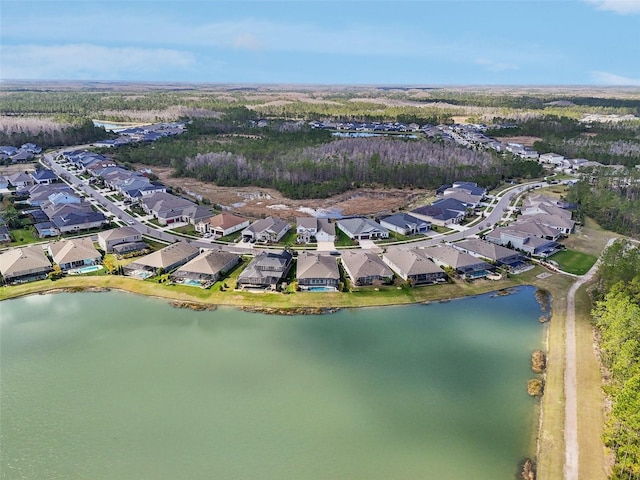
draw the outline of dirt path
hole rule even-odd
[[[564,380],[565,402],[565,420],[564,435],[565,451],[564,480],[579,480],[579,455],[578,432],[577,397],[576,341],[575,320],[575,294],[580,287],[591,280],[596,272],[600,261],[598,260],[587,273],[578,279],[570,288],[567,297],[567,305],[565,351],[565,375]],[[607,241],[607,247],[614,243],[615,237]]]

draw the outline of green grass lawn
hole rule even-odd
[[[580,275],[585,274],[593,265],[598,260],[596,256],[572,250],[564,250],[553,255],[548,259],[557,263],[561,269],[569,273]]]
[[[25,245],[42,241],[43,240],[36,236],[35,231],[29,228],[25,228],[21,229],[12,229],[10,232],[13,240],[10,245],[15,246]]]
[[[337,228],[336,229],[336,239],[334,243],[335,247],[344,247],[353,246],[354,244],[353,240],[352,240],[341,230]]]

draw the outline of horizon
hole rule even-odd
[[[192,0],[180,2],[65,0],[3,0],[0,22],[0,81],[91,81],[98,82],[358,86],[410,86],[563,87],[640,86],[639,28],[640,0],[571,0],[558,2],[475,0],[344,1],[252,1]]]

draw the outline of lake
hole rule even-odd
[[[531,287],[522,287],[505,296],[487,295],[434,304],[347,310],[320,316],[272,316],[225,308],[201,312],[173,308],[164,301],[119,292],[36,295],[0,303],[0,479],[225,479],[368,480],[413,479],[482,480],[513,479],[520,458],[531,455],[535,401],[526,394],[531,352],[542,345],[544,328],[538,321],[540,310]]]

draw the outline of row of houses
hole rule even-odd
[[[0,175],[0,191],[7,190],[11,188],[17,191],[35,185],[43,185],[50,184],[57,181],[59,179],[51,169],[38,169],[34,171],[17,172],[9,175]]]
[[[12,163],[23,163],[32,161],[37,154],[41,153],[42,148],[32,143],[25,143],[19,147],[11,146],[0,146],[0,161],[3,162],[9,161]]]
[[[14,193],[20,199],[20,203],[34,208],[22,210],[23,212],[32,216],[34,220],[34,227],[40,238],[57,236],[64,233],[71,233],[94,228],[100,228],[109,222],[102,212],[97,211],[71,188],[66,184],[58,181],[57,176],[50,170],[44,168],[30,174],[35,181],[21,183]]]
[[[81,237],[83,238],[67,239],[49,243],[45,247],[33,245],[14,248],[0,254],[0,273],[5,284],[22,283],[46,278],[53,269],[53,262],[64,272],[81,267],[100,264],[102,256],[89,237]]]
[[[514,248],[534,257],[545,258],[557,252],[563,246],[557,241],[573,232],[575,227],[575,222],[572,218],[571,210],[574,206],[562,200],[555,199],[544,195],[533,195],[526,200],[520,209],[521,214],[515,222],[507,226],[498,227],[487,233],[484,238],[488,241],[497,244]]]
[[[453,224],[458,224],[464,220],[468,214],[473,213],[481,204],[487,193],[485,188],[479,186],[473,182],[456,182],[451,185],[446,185],[437,190],[438,199],[426,206],[419,207],[409,212],[409,214],[417,218],[435,225],[441,226],[445,226]]]
[[[161,138],[178,135],[186,132],[186,122],[164,122],[149,125],[120,129],[118,132],[119,136],[115,139],[110,139],[94,142],[92,146],[103,148],[111,148],[116,147],[130,143],[143,142],[153,142]]]

